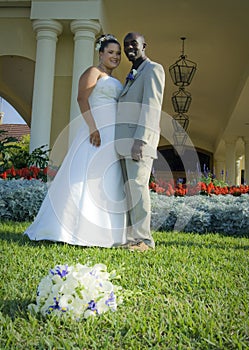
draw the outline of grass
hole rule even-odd
[[[109,349],[209,349],[249,349],[249,281],[248,276],[249,256],[248,252],[249,238],[226,237],[216,234],[203,235],[180,233],[154,233],[156,244],[156,250],[141,253],[118,249],[85,248],[47,242],[32,242],[21,234],[29,223],[0,223],[1,255],[0,281],[1,285],[0,294],[1,299],[0,308],[0,349],[75,349]],[[127,297],[115,313],[107,313],[95,318],[82,321],[63,321],[55,318],[43,319],[39,316],[35,317],[30,315],[27,309],[28,304],[35,301],[36,288],[41,278],[55,265],[66,263],[70,265],[79,262],[84,264],[88,261],[105,263],[110,271],[116,268],[121,274],[122,278],[119,283],[126,289],[132,292],[131,296]]]

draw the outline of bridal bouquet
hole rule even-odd
[[[59,316],[65,315],[77,320],[91,316],[99,315],[110,310],[115,312],[118,306],[122,301],[120,294],[121,287],[115,285],[110,281],[117,277],[115,271],[108,273],[106,265],[102,264],[97,264],[92,267],[80,264],[72,266],[64,265],[59,265],[50,270],[49,274],[40,281],[37,292],[36,304],[30,304],[28,307],[32,313],[40,313],[44,316],[51,314],[55,314]]]

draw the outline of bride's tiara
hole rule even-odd
[[[111,34],[107,34],[103,35],[99,38],[97,39],[95,49],[97,51],[99,51],[101,47],[103,42],[111,40],[117,41],[118,43],[118,40]]]

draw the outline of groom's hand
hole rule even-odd
[[[135,141],[134,139],[134,143],[131,150],[131,156],[134,161],[140,161],[141,158],[143,158],[143,150],[144,142],[141,140],[136,139]]]

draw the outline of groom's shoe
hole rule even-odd
[[[134,242],[127,242],[127,243],[120,245],[119,248],[128,249],[129,249],[130,246],[134,244]]]
[[[128,249],[131,251],[136,251],[143,252],[148,250],[151,249],[149,246],[142,241],[137,243],[136,243],[129,246]]]

